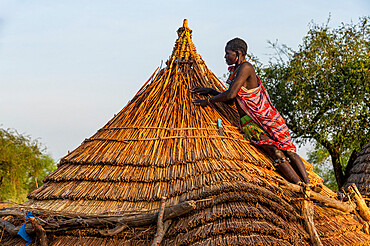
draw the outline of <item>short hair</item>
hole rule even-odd
[[[239,51],[243,54],[241,55],[246,55],[247,51],[247,43],[243,40],[237,37],[227,42],[226,47],[233,51]]]

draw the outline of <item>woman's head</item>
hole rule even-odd
[[[227,49],[231,50],[235,52],[237,51],[241,53],[241,54],[245,56],[247,52],[247,43],[243,40],[239,38],[235,38],[227,42],[225,49]]]
[[[247,52],[247,45],[245,41],[239,38],[235,38],[227,42],[225,49],[225,58],[226,62],[228,65],[237,64],[239,60],[240,61],[245,59],[244,58]]]

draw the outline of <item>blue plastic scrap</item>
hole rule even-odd
[[[22,238],[28,242],[26,245],[26,246],[30,244],[31,242],[32,244],[32,237],[28,234],[27,233],[25,229],[27,220],[30,217],[34,217],[31,212],[32,211],[28,211],[26,216],[25,223],[22,225],[17,234],[21,236]]]

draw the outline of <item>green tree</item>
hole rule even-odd
[[[323,183],[328,187],[333,190],[338,190],[338,186],[336,182],[334,171],[332,167],[332,165],[330,161],[330,156],[328,152],[324,147],[319,144],[315,144],[313,149],[309,151],[308,151],[307,155],[308,157],[308,161],[313,164],[313,171],[321,177],[323,178]],[[340,163],[344,165],[345,162]]]
[[[263,71],[263,77],[274,104],[283,116],[294,137],[298,139],[300,143],[313,140],[317,142],[316,149],[324,148],[330,156],[338,187],[342,187],[353,165],[354,160],[362,146],[370,140],[370,49],[370,17],[364,17],[359,19],[358,23],[342,24],[336,28],[329,28],[329,20],[324,26],[311,23],[309,31],[296,51],[284,46],[280,46],[276,43],[271,44],[277,53]],[[348,162],[344,161],[347,155]]]
[[[19,202],[25,201],[27,194],[37,186],[41,184],[42,179],[51,171],[55,169],[55,162],[50,156],[44,153],[45,151],[40,143],[36,140],[31,140],[30,136],[25,136],[20,134],[14,130],[6,130],[0,128],[0,200],[6,201]]]

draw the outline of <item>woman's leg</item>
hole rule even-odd
[[[287,151],[286,154],[289,158],[291,162],[291,164],[294,168],[294,169],[299,171],[297,172],[306,184],[309,184],[310,182],[307,172],[303,163],[301,159],[295,152]]]
[[[283,152],[276,147],[272,145],[260,145],[261,148],[272,158],[273,158],[275,167],[285,176],[288,181],[293,183],[295,184],[301,181],[300,177],[299,177],[295,171],[289,163],[286,157]],[[268,138],[267,136],[263,136],[263,138]],[[262,140],[262,135],[261,138]]]
[[[296,171],[292,167],[289,163],[288,159],[281,150],[279,150],[276,146],[270,145],[259,145],[274,161],[274,166],[285,176],[288,181],[296,184],[301,181],[301,180]],[[246,125],[242,129],[244,134],[247,139],[254,140],[269,140],[271,139],[261,128],[260,131],[258,125],[254,125],[250,122],[251,120],[245,119],[245,115],[241,120],[242,123],[244,121]]]

